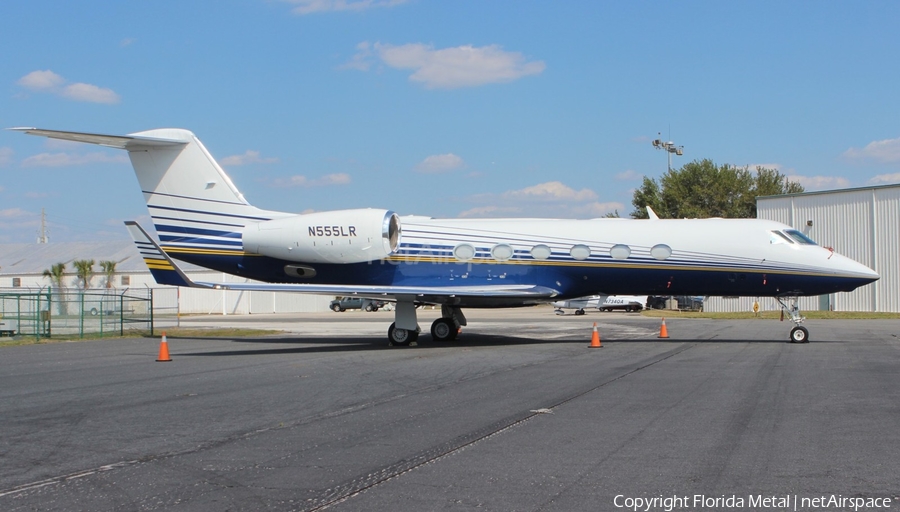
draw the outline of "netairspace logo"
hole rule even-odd
[[[667,496],[661,495],[649,498],[618,495],[614,497],[614,507],[639,512],[661,511],[668,512],[684,509],[696,510],[709,509],[721,510],[738,509],[764,510],[769,509],[784,511],[805,511],[821,509],[838,509],[855,511],[891,508],[892,498],[845,497],[841,495],[826,495],[810,497],[802,497],[795,495],[753,495],[743,496],[731,495],[709,496],[698,494],[694,495],[675,495]]]

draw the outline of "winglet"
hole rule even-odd
[[[197,287],[206,288],[206,286],[198,285],[188,278],[183,272],[139,224],[133,221],[126,221],[125,225],[134,241],[137,248],[156,281],[160,284],[189,287]]]
[[[658,216],[652,208],[648,205],[647,204],[646,208],[648,215],[649,220],[659,220]]]

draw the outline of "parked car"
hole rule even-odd
[[[377,300],[358,297],[344,297],[331,301],[329,308],[336,312],[343,312],[349,309],[362,309],[368,312],[372,312],[376,311],[384,306],[386,302]]]

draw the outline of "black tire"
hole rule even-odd
[[[790,335],[790,343],[809,343],[809,332],[805,327],[801,326],[796,326],[791,330]]]
[[[341,306],[340,308],[339,304],[333,304],[331,307],[331,308],[334,312],[338,312],[342,311]]]
[[[411,343],[416,341],[418,337],[418,332],[416,331],[397,328],[395,327],[395,323],[392,323],[389,328],[388,333],[388,337],[390,345],[395,346],[409,346]]]
[[[456,328],[453,320],[448,318],[439,318],[432,323],[431,329],[431,333],[433,340],[442,342],[454,340],[456,336]]]
[[[372,304],[370,303],[365,306],[365,311],[368,312],[372,312],[376,310]]]
[[[577,316],[586,314],[585,313],[585,311],[583,309],[579,309],[575,311],[575,315]]]

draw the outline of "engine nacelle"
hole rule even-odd
[[[388,210],[354,209],[303,214],[251,224],[245,227],[242,234],[244,250],[249,253],[258,254],[293,262],[314,263],[356,263],[380,260],[395,253],[399,247],[401,230],[399,218],[395,213]]]

